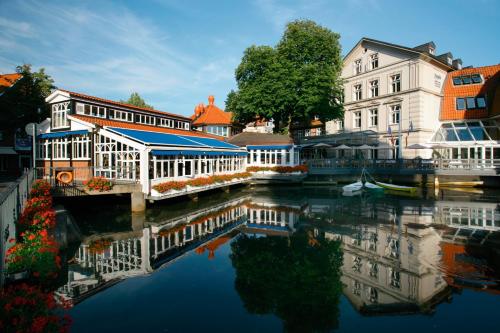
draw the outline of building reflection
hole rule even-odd
[[[385,198],[347,198],[336,196],[306,195],[291,200],[277,196],[247,194],[231,199],[225,199],[202,209],[190,211],[161,221],[147,222],[139,217],[132,224],[135,230],[116,233],[103,233],[86,237],[76,250],[69,264],[67,282],[57,290],[59,294],[76,303],[126,278],[147,274],[178,259],[193,250],[198,254],[213,260],[220,247],[242,234],[288,237],[307,228],[310,245],[314,245],[316,239],[339,241],[343,253],[342,276],[343,293],[357,310],[364,314],[432,313],[436,305],[450,298],[455,288],[472,288],[478,290],[496,292],[500,289],[489,267],[496,265],[494,251],[499,248],[500,214],[498,204],[477,202],[406,200]]]

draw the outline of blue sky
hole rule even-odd
[[[362,0],[232,1],[84,1],[0,0],[0,73],[13,72],[16,64],[31,63],[35,68],[44,67],[55,80],[57,87],[115,100],[127,98],[133,90],[139,92],[149,104],[160,110],[187,115],[192,114],[195,105],[201,102],[207,103],[207,96],[213,93],[217,105],[223,107],[228,92],[235,87],[234,72],[246,47],[253,45],[275,45],[281,37],[286,22],[295,19],[311,19],[341,34],[343,53],[347,53],[361,37],[365,36],[411,47],[431,40],[436,43],[438,54],[450,51],[467,65],[481,66],[500,63],[500,27],[500,0],[454,1],[418,1]]]

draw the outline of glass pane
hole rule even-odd
[[[460,77],[453,77],[453,84],[456,85],[461,85],[462,83],[462,81]]]
[[[456,109],[459,110],[464,110],[465,108],[465,100],[462,98],[457,98],[456,101]]]
[[[486,131],[492,140],[500,140],[500,130],[498,128],[494,127],[489,127],[485,128]]]
[[[486,106],[485,98],[483,97],[479,97],[476,99],[477,105],[477,107],[480,108],[485,108]]]
[[[445,129],[447,130],[443,130],[445,135],[445,140],[448,141],[458,141],[458,139],[453,129]]]
[[[462,82],[465,84],[469,84],[471,83],[471,79],[470,76],[463,76],[462,78]]]
[[[457,128],[456,130],[459,137],[460,141],[473,141],[473,139],[471,135],[467,129],[465,128]]]
[[[475,139],[476,140],[488,140],[487,136],[485,134],[484,130],[480,127],[469,127],[470,132],[471,132]]]
[[[481,76],[478,74],[473,74],[471,77],[472,81],[475,83],[481,83],[482,81]]]
[[[443,123],[442,126],[442,128],[452,128],[452,127],[451,123]]]
[[[467,109],[474,109],[476,107],[475,102],[475,98],[471,97],[468,97],[467,100]]]

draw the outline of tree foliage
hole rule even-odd
[[[22,75],[22,78],[12,87],[4,92],[0,99],[0,121],[3,127],[8,131],[14,131],[19,128],[30,122],[38,122],[50,116],[49,109],[45,102],[45,98],[55,89],[54,80],[46,73],[44,68],[40,68],[37,72],[33,72],[31,64],[24,64],[16,67],[16,72]]]
[[[121,100],[120,102],[132,105],[139,107],[150,109],[154,109],[154,107],[150,105],[147,104],[144,100],[137,92],[133,92],[130,96],[128,100],[125,100],[127,101]]]
[[[245,50],[242,60],[235,73],[238,89],[230,92],[226,101],[226,109],[233,112],[235,120],[246,123],[255,119],[255,117],[273,118],[277,125],[275,129],[281,130],[286,127],[292,122],[308,122],[316,116],[322,121],[326,121],[342,117],[343,109],[340,99],[342,92],[342,83],[340,77],[342,67],[341,50],[339,42],[339,35],[309,20],[297,20],[289,23],[280,41],[276,47],[264,46],[251,46]]]
[[[338,306],[342,289],[341,278],[342,253],[339,242],[325,239],[311,239],[311,232],[301,230],[294,233],[291,238],[279,237],[262,237],[242,236],[231,244],[232,249],[231,260],[236,272],[235,287],[248,312],[258,314],[275,314],[283,320],[285,331],[290,332],[298,331],[302,332],[325,331],[330,331],[338,326]]]

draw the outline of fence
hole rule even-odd
[[[16,237],[16,230],[15,223],[17,220],[24,207],[33,182],[35,178],[34,170],[31,169],[24,173],[19,179],[0,194],[0,258],[0,286],[3,285],[4,275],[4,267],[6,251],[11,246],[8,241],[10,239]]]

